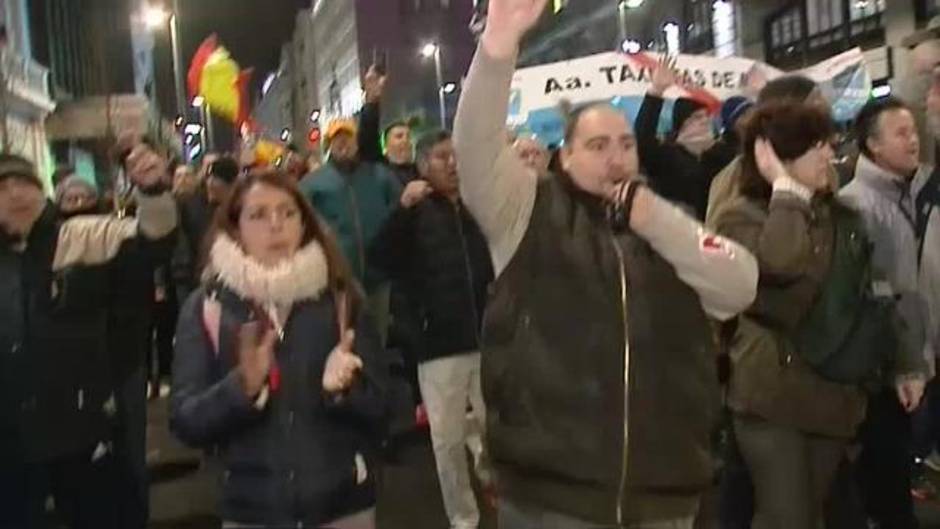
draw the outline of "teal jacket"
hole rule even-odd
[[[343,174],[331,163],[324,164],[321,168],[305,177],[300,183],[301,191],[316,211],[330,226],[338,238],[340,246],[355,276],[367,291],[383,281],[382,275],[367,262],[368,248],[394,210],[398,207],[402,188],[393,175],[380,164],[362,162],[352,174]]]

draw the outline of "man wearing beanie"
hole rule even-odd
[[[342,250],[356,278],[363,286],[369,298],[368,303],[384,343],[387,336],[390,288],[381,273],[368,261],[367,251],[387,219],[398,206],[402,188],[397,179],[381,164],[364,161],[359,150],[358,129],[354,120],[338,119],[329,124],[324,138],[329,154],[328,162],[301,181],[300,188],[317,213],[323,216],[338,238]]]
[[[135,147],[128,156],[128,175],[137,188],[137,218],[83,216],[61,221],[54,205],[46,198],[34,167],[28,160],[9,154],[0,155],[0,527],[32,528],[45,526],[45,504],[50,494],[66,525],[75,529],[129,527],[117,521],[114,495],[117,488],[112,472],[110,419],[114,412],[109,355],[109,316],[116,308],[115,296],[120,290],[136,287],[120,283],[122,257],[136,250],[148,252],[171,247],[164,243],[176,226],[175,202],[162,184],[166,162],[152,151]]]
[[[636,132],[640,161],[653,189],[665,198],[687,209],[700,220],[704,219],[707,206],[709,188],[714,177],[727,163],[726,157],[718,155],[723,151],[716,149],[716,138],[713,130],[709,111],[703,103],[689,98],[679,98],[674,102],[672,130],[664,141],[659,140],[656,133],[664,100],[664,92],[677,83],[673,64],[663,62],[654,70],[651,87],[642,104],[636,120]]]

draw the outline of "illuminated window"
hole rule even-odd
[[[677,54],[681,52],[680,39],[680,30],[678,25],[672,21],[663,25],[663,30],[666,46],[666,50],[668,54]]]
[[[729,0],[715,0],[712,5],[712,25],[714,37],[714,43],[715,55],[719,57],[726,57],[735,55],[736,51],[736,35],[735,12],[733,3]]]

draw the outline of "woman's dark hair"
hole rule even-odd
[[[215,213],[212,225],[205,240],[203,263],[206,263],[213,243],[220,233],[225,233],[235,241],[239,241],[239,221],[244,203],[245,196],[255,185],[264,185],[281,190],[291,196],[300,211],[303,228],[301,247],[305,246],[315,240],[322,246],[327,262],[330,291],[346,293],[350,309],[354,311],[360,304],[362,295],[359,289],[334,235],[328,226],[315,212],[297,186],[296,181],[283,171],[271,169],[262,169],[247,173],[236,180],[228,197]]]
[[[824,109],[791,100],[760,105],[749,115],[745,117],[740,129],[742,136],[742,162],[739,182],[741,193],[746,196],[763,201],[769,200],[772,192],[771,186],[761,174],[758,168],[754,154],[754,146],[758,138],[764,138],[770,141],[782,161],[790,161],[800,157],[821,142],[827,142],[831,140],[835,130],[828,112]]]
[[[816,83],[806,77],[796,74],[782,76],[768,82],[760,92],[758,96],[757,104],[760,105],[791,100],[802,102],[806,100],[809,96],[817,87]]]

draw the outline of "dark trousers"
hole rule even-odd
[[[140,365],[116,388],[117,413],[115,419],[114,444],[114,456],[115,478],[117,489],[114,499],[122,529],[145,529],[149,518],[149,503],[148,474],[146,464],[146,424],[147,418],[146,385],[147,379],[145,366]]]
[[[922,404],[912,417],[912,448],[914,456],[921,459],[928,457],[933,450],[937,449],[940,438],[940,381],[933,379],[927,385]]]
[[[754,513],[754,491],[750,473],[739,449],[733,426],[733,421],[729,418],[725,426],[724,437],[722,445],[722,455],[724,463],[721,472],[719,484],[719,528],[724,529],[750,529]]]
[[[154,305],[153,324],[153,344],[148,350],[149,354],[147,362],[148,370],[153,369],[156,362],[156,371],[151,379],[156,382],[170,378],[173,355],[175,330],[179,309],[174,289],[171,296],[169,289],[166,299]]]
[[[888,389],[870,398],[867,417],[861,429],[862,452],[857,467],[860,491],[868,516],[884,529],[909,529],[919,527],[913,511],[913,501],[910,493],[911,481],[911,417],[904,412],[893,389]]]
[[[46,462],[0,468],[0,527],[20,529],[50,529],[59,527],[61,522],[70,529],[116,529],[120,527],[117,523],[114,505],[113,458],[109,453],[95,454],[96,447]],[[46,504],[49,497],[53,499],[58,520],[46,513]]]

